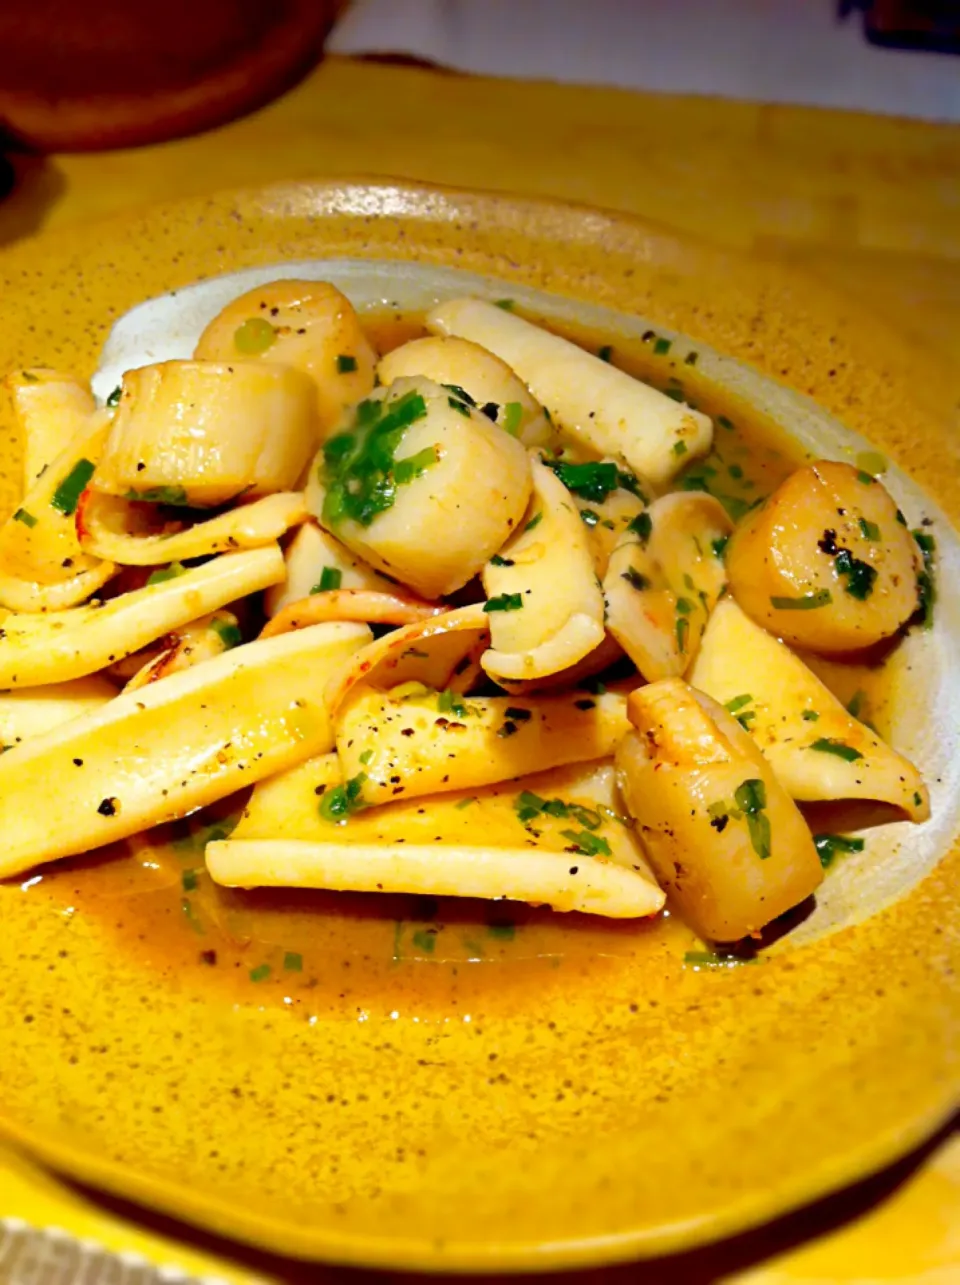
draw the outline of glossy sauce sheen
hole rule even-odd
[[[692,933],[669,912],[651,921],[616,921],[576,914],[557,914],[520,905],[452,899],[272,890],[242,892],[215,887],[204,870],[204,844],[211,835],[226,833],[245,800],[237,796],[196,817],[149,833],[114,848],[52,865],[22,884],[24,895],[48,905],[51,913],[78,914],[145,970],[216,987],[238,1002],[284,1006],[304,1017],[339,1014],[346,1018],[416,1012],[427,1019],[438,1014],[509,1008],[548,988],[568,987],[611,968],[641,966],[651,994],[682,965],[684,952],[704,950]],[[725,502],[734,517],[769,492],[806,458],[776,425],[707,383],[694,366],[639,342],[630,347],[615,342],[611,356],[614,363],[665,391],[671,389],[715,419],[715,443],[710,455],[689,465],[680,478],[698,477]],[[860,694],[858,712],[883,734],[889,720],[890,684],[883,666],[815,661],[812,666],[845,703]],[[364,318],[368,334],[381,353],[425,332],[418,317],[390,314]],[[588,350],[600,351],[605,337],[562,330]]]

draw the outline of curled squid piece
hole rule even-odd
[[[324,434],[335,425],[345,410],[367,396],[374,387],[376,355],[349,300],[330,282],[280,279],[238,297],[218,314],[200,336],[194,355],[197,360],[231,363],[260,358],[272,363],[292,367],[308,375],[314,381],[320,428]]]
[[[174,505],[214,507],[243,496],[252,498],[295,488],[319,440],[313,384],[306,375],[289,367],[265,362],[236,361],[231,364],[173,360],[132,370],[125,373],[119,402],[91,487],[100,494]]]
[[[288,605],[266,625],[260,637],[269,637],[326,621],[345,620],[397,626],[411,624],[443,614],[448,610],[444,605],[433,604],[382,591],[349,589],[321,591]]]
[[[162,640],[164,645],[137,670],[126,684],[124,691],[132,691],[211,659],[241,644],[243,640],[236,616],[227,611],[218,611],[191,622]]]
[[[747,515],[729,542],[726,559],[730,588],[742,608],[753,620],[789,643],[817,652],[845,652],[863,649],[895,634],[919,606],[918,576],[922,569],[919,550],[891,496],[876,478],[845,463],[820,461],[792,473],[760,507]]]
[[[376,803],[489,784],[533,771],[610,756],[627,729],[625,695],[609,692],[590,698],[583,691],[536,698],[460,696],[449,691],[433,691],[418,683],[405,683],[386,692],[358,685],[335,715],[337,751],[345,778],[363,775],[365,800]]]
[[[18,614],[6,616],[0,628],[0,688],[32,687],[66,681],[99,671],[203,615],[282,579],[283,561],[279,547],[275,546],[225,555],[178,575],[102,602],[94,602],[68,610],[43,614]]]
[[[103,707],[31,740],[0,757],[0,823],[4,832],[0,876],[14,875],[39,863],[79,853],[184,815],[332,747],[332,731],[322,692],[329,678],[370,635],[362,625],[333,624],[239,647],[207,662],[115,698]]]
[[[5,378],[4,383],[10,395],[15,419],[23,439],[23,494],[29,492],[40,475],[66,448],[74,437],[83,429],[96,408],[96,403],[88,384],[72,375],[49,368],[40,367],[14,371]]]
[[[604,600],[596,578],[588,532],[580,518],[570,493],[551,469],[534,457],[531,462],[533,497],[526,523],[485,566],[482,579],[487,598],[484,609],[490,618],[491,647],[480,660],[485,672],[495,680],[537,680],[570,668],[597,648],[604,639]]]
[[[462,791],[430,800],[429,807],[403,802],[366,810],[359,795],[335,775],[328,758],[318,758],[257,787],[244,816],[228,840],[207,844],[206,864],[215,882],[234,887],[287,886],[507,899],[618,918],[644,917],[657,913],[665,902],[632,831],[620,822],[613,768],[608,764],[593,764],[547,772],[469,792]]]
[[[471,604],[391,631],[359,651],[350,664],[334,681],[327,693],[331,711],[335,712],[359,684],[385,689],[411,683],[438,690],[466,691],[489,639],[489,618],[483,611],[482,604]]]
[[[880,739],[873,731],[851,715],[843,705],[791,650],[748,618],[736,602],[727,599],[719,603],[710,620],[690,681],[727,709],[748,730],[790,796],[803,802],[857,799],[890,803],[916,822],[929,818],[929,792],[915,766]]]
[[[659,681],[631,693],[628,712],[635,729],[622,742],[615,756],[620,788],[659,882],[690,926],[707,940],[734,941],[755,932],[811,895],[824,875],[807,823],[753,740],[723,707],[677,678]]]
[[[365,589],[390,593],[395,587],[393,582],[379,574],[313,521],[305,521],[296,531],[285,550],[286,579],[283,583],[268,590],[264,597],[265,612],[269,618],[274,617],[287,606],[316,592],[335,589]]]
[[[93,473],[110,427],[109,414],[98,411],[85,420],[70,442],[35,480],[15,512],[0,529],[0,605],[19,612],[44,612],[77,606],[102,587],[117,570],[110,560],[103,560],[81,549],[74,518],[80,498]]]
[[[126,566],[156,566],[173,561],[178,562],[216,553],[269,546],[308,516],[303,492],[280,492],[191,523],[202,511],[169,507],[107,495],[88,489],[81,498],[77,513],[77,527],[82,549]]]
[[[460,589],[507,539],[525,511],[531,488],[529,459],[522,445],[457,395],[425,378],[405,378],[375,392],[357,407],[345,426],[325,443],[311,471],[306,500],[323,527],[377,569],[413,588],[424,598],[435,599]]]
[[[708,450],[712,440],[712,423],[707,416],[668,397],[571,342],[549,332],[498,306],[469,297],[440,303],[426,317],[430,332],[466,338],[496,354],[514,371],[546,409],[554,425],[594,454],[620,457],[659,488],[667,484],[691,458]]]
[[[722,554],[732,526],[721,504],[711,496],[694,492],[678,492],[662,497],[631,521],[610,558],[603,585],[609,631],[648,681],[684,674],[697,652],[707,621],[722,592],[726,578]]]
[[[0,692],[0,745],[6,750],[82,715],[98,710],[117,695],[116,686],[97,674],[67,682],[17,691]]]
[[[424,376],[436,383],[468,396],[469,402],[528,447],[545,445],[553,437],[553,430],[542,408],[525,385],[505,362],[477,344],[461,338],[432,336],[413,340],[390,352],[379,362],[378,375],[381,383],[388,384],[401,377]]]

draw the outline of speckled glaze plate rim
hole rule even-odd
[[[360,180],[287,186],[183,202],[28,243],[0,255],[0,274],[7,286],[0,308],[17,332],[1,356],[15,366],[38,361],[28,335],[43,309],[24,293],[38,273],[78,282],[117,315],[146,294],[94,281],[112,266],[113,244],[147,244],[164,267],[149,278],[168,288],[233,267],[322,254],[424,260],[520,281],[563,295],[652,315],[809,392],[895,458],[912,443],[911,473],[953,518],[960,513],[960,471],[943,467],[949,447],[940,417],[948,406],[949,384],[943,373],[846,304],[774,265],[752,264],[707,249],[629,218],[550,202],[452,191],[406,183]],[[903,1037],[897,1091],[870,1079],[847,1084],[831,1099],[815,1081],[810,1084],[806,1114],[817,1108],[847,1125],[845,1146],[825,1142],[816,1162],[693,1215],[644,1223],[642,1209],[617,1229],[590,1232],[558,1222],[552,1236],[535,1220],[510,1237],[376,1234],[369,1227],[343,1231],[329,1212],[308,1227],[294,1202],[284,1219],[247,1206],[240,1224],[227,1196],[191,1191],[188,1183],[100,1155],[73,1140],[65,1122],[58,1132],[10,1115],[0,1119],[1,1131],[59,1169],[228,1235],[297,1256],[372,1264],[440,1269],[542,1268],[647,1256],[725,1235],[799,1204],[881,1166],[937,1128],[956,1106],[960,1004],[947,979],[960,962],[959,853],[955,846],[911,893],[873,918],[793,953],[789,983],[799,991],[795,1020],[811,1024],[811,1057],[821,1057],[821,1070],[845,1065],[835,1036],[824,1061],[821,1026],[846,1013],[856,1029],[877,1015]],[[79,326],[88,367],[110,321],[87,302],[57,309],[60,331]],[[704,987],[704,1018],[693,1019],[697,1036],[709,1022],[711,1002],[728,1017],[753,984],[733,975]],[[624,1070],[635,1053],[624,1025],[637,1007],[615,988],[604,1000],[615,1010]],[[841,1004],[834,981],[852,963],[864,971],[886,966],[884,991],[851,974]],[[826,343],[837,358],[826,377],[823,349],[808,340],[825,330],[825,316],[836,322]],[[19,1046],[11,1039],[10,1081],[31,1051],[22,1033]],[[777,1085],[762,1058],[746,1088]],[[891,956],[894,942],[909,934],[914,953]],[[603,1221],[602,1185],[592,1195],[595,1220]],[[780,1121],[792,1121],[798,1107],[782,1099]],[[787,1029],[778,1056],[789,1057],[793,1032]],[[770,999],[765,1006],[768,1028],[779,1011]],[[28,994],[36,973],[20,969]]]

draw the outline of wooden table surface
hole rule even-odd
[[[960,407],[960,127],[828,111],[463,77],[412,67],[329,59],[291,93],[257,113],[209,133],[159,146],[108,153],[19,159],[17,189],[0,206],[0,243],[173,197],[285,179],[386,174],[472,187],[556,196],[641,214],[720,245],[785,258],[860,300],[954,371]],[[960,1141],[954,1136],[877,1181],[716,1259],[702,1256],[668,1274],[588,1273],[590,1281],[673,1281],[701,1285],[720,1278],[746,1285],[956,1284],[960,1277]],[[66,1229],[191,1270],[250,1280],[248,1270],[212,1256],[209,1243],[179,1244],[166,1226],[142,1228],[0,1150],[0,1213]],[[772,1256],[776,1261],[742,1274],[745,1265]]]

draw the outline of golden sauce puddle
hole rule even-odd
[[[689,951],[703,952],[703,945],[669,912],[650,921],[617,921],[572,913],[565,915],[512,903],[288,890],[239,891],[216,887],[204,871],[204,844],[211,835],[224,836],[244,802],[237,796],[194,818],[141,835],[124,844],[52,865],[20,883],[24,894],[49,906],[51,913],[82,915],[148,974],[176,975],[184,985],[215,988],[232,1002],[280,1005],[306,1018],[337,1015],[347,1018],[456,1015],[482,1004],[486,1012],[512,1007],[554,988],[596,983],[606,970],[629,967],[643,976],[645,995],[656,994]],[[639,342],[628,346],[618,342],[611,355],[616,365],[706,411],[717,424],[711,454],[690,464],[681,476],[721,497],[735,519],[808,458],[772,421],[706,382],[694,366]],[[804,657],[839,698],[883,734],[889,722],[890,683],[886,666],[842,663]],[[367,333],[382,353],[425,333],[420,317],[391,314],[364,318]],[[603,348],[604,336],[549,325],[593,352]]]

